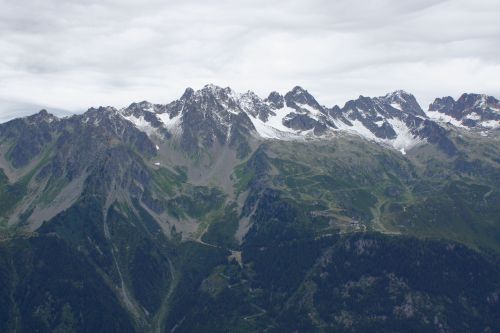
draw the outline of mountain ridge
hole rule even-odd
[[[304,88],[297,86],[284,95],[272,91],[268,97],[263,99],[251,91],[237,93],[228,87],[224,88],[212,84],[208,84],[198,91],[188,87],[180,98],[167,104],[155,104],[145,101],[134,103],[125,108],[101,107],[98,110],[119,114],[131,122],[139,129],[149,135],[156,134],[165,139],[170,139],[194,128],[200,127],[202,123],[210,123],[213,133],[203,138],[208,142],[221,141],[230,137],[230,125],[237,119],[245,123],[246,131],[256,132],[256,136],[265,139],[292,140],[327,139],[342,133],[354,134],[404,152],[426,141],[438,144],[450,154],[454,154],[454,149],[447,139],[445,133],[450,125],[464,129],[472,129],[480,131],[481,135],[491,135],[500,125],[500,103],[492,96],[473,94],[463,94],[456,103],[452,97],[438,98],[424,111],[413,95],[402,90],[398,90],[379,97],[362,97],[346,102],[343,107],[336,106],[328,107],[322,105]],[[192,142],[184,148],[194,151],[197,147]],[[187,113],[187,125],[183,126],[184,113]],[[479,104],[478,100],[483,100],[483,104]],[[204,110],[211,110],[207,115]],[[88,112],[96,109],[91,107]]]

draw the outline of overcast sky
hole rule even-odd
[[[500,97],[500,0],[410,0],[304,0],[300,1],[238,0],[195,1],[181,0],[0,0],[0,120],[37,112],[41,106],[58,113],[63,111],[80,112],[91,106],[106,105],[125,106],[134,101],[148,100],[157,103],[166,103],[179,97],[187,86],[197,89],[208,83],[231,87],[238,92],[253,90],[264,98],[272,89],[284,93],[297,84],[309,90],[322,105],[342,104],[360,95],[378,96],[401,88],[413,93],[425,108],[434,97],[450,95],[456,98],[463,92],[480,92]]]

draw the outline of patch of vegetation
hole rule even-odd
[[[7,217],[9,212],[13,210],[18,202],[23,198],[26,193],[26,186],[24,182],[18,182],[14,184],[10,184],[4,172],[0,168],[0,217]]]
[[[247,168],[245,163],[237,166],[234,170],[234,177],[236,177],[237,181],[235,185],[236,194],[237,193],[241,193],[248,189],[250,182],[255,175],[255,173]]]
[[[167,168],[162,167],[151,171],[152,177],[154,182],[161,192],[170,195],[174,195],[176,190],[180,189],[187,181],[187,176],[183,170],[179,168],[176,169],[176,173]]]
[[[222,214],[214,218],[209,224],[207,232],[203,235],[202,240],[207,243],[211,244],[215,244],[227,248],[231,248],[233,249],[237,247],[237,243],[235,237],[236,232],[238,228],[239,223],[239,219],[236,208],[237,208],[235,203],[227,205],[224,209]]]
[[[174,209],[191,217],[199,219],[212,211],[215,211],[221,208],[225,201],[226,196],[219,189],[212,187],[206,187],[198,186],[191,188],[183,194],[172,199],[170,203]]]

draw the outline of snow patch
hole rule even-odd
[[[480,99],[475,102],[474,107],[478,107],[482,109],[486,109],[487,107],[487,95],[483,94],[482,94]]]
[[[424,141],[423,140],[414,136],[404,122],[398,119],[395,118],[391,119],[387,119],[387,121],[393,128],[397,135],[396,139],[382,139],[377,137],[366,127],[358,120],[351,120],[353,127],[340,121],[335,123],[338,128],[338,131],[344,131],[356,134],[366,139],[391,146],[400,151],[404,155],[406,154],[406,150],[411,148]]]
[[[285,140],[286,141],[291,140],[300,139],[304,134],[286,127],[282,125],[277,128],[269,124],[269,120],[267,123],[257,118],[250,116],[250,118],[257,132],[262,138],[271,139]]]
[[[390,140],[385,139],[383,141],[389,144],[395,148],[400,150],[405,156],[405,149],[409,149],[417,145],[423,141],[419,137],[415,137],[411,132],[404,122],[396,118],[387,119],[387,120],[394,130],[398,136],[394,139]]]
[[[249,91],[247,93],[239,95],[235,93],[234,93],[230,96],[236,101],[237,101],[240,107],[244,112],[249,113],[255,111],[255,100],[253,100],[258,98]]]
[[[443,123],[448,123],[454,126],[462,128],[466,128],[466,126],[462,125],[462,122],[450,116],[445,114],[438,111],[432,111],[428,110],[426,114],[432,120]]]
[[[266,123],[265,124],[283,132],[295,133],[296,132],[292,129],[287,127],[283,124],[283,120],[286,116],[292,112],[295,112],[295,109],[290,108],[285,106],[286,107],[284,107],[280,109],[274,110],[275,115],[270,114]]]
[[[466,119],[476,120],[480,120],[481,119],[480,115],[475,112],[471,112],[473,113],[466,115]]]
[[[393,102],[389,105],[392,107],[398,110],[402,111],[402,107],[400,103],[394,102]]]
[[[305,104],[301,104],[297,103],[298,106],[303,109],[307,110],[310,116],[312,116],[312,118],[316,120],[322,115],[321,111],[309,105]]]
[[[480,122],[480,125],[483,127],[492,129],[499,128],[500,128],[500,121],[496,120],[487,120],[489,121],[484,121]]]
[[[350,120],[351,124],[352,122],[352,127],[347,124],[341,121],[334,123],[338,127],[337,131],[346,131],[363,137],[369,140],[371,140],[376,141],[381,140],[375,136],[371,131],[362,124],[359,120],[355,119],[356,120]]]
[[[151,126],[151,124],[144,119],[144,116],[141,116],[138,118],[132,115],[128,116],[123,116],[125,119],[131,122],[135,125],[135,127],[149,135],[154,134],[156,130],[155,128]]]
[[[182,130],[181,126],[182,110],[180,111],[178,115],[171,118],[170,119],[170,114],[166,113],[157,114],[158,119],[162,122],[164,126],[169,132],[175,136],[177,136],[181,134]]]
[[[305,132],[302,133],[287,127],[283,123],[283,119],[292,112],[296,112],[296,110],[292,108],[285,106],[285,107],[272,111],[276,114],[269,114],[268,119],[266,122],[263,121],[258,118],[248,114],[257,132],[261,137],[270,139],[291,140],[295,140],[305,136]]]
[[[462,121],[456,119],[450,116],[437,111],[427,111],[427,116],[431,119],[438,122],[444,123],[448,123],[454,126],[461,128],[468,128],[467,126],[463,125]],[[491,129],[500,128],[500,121],[496,120],[489,120],[478,122],[478,125],[482,127]],[[467,119],[476,120],[480,120],[480,116],[475,112],[474,112],[464,117]]]

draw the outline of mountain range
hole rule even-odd
[[[283,95],[275,91],[263,99],[252,92],[240,93],[211,84],[199,90],[187,89],[179,99],[167,104],[134,103],[123,109],[108,107],[91,108],[82,114],[59,118],[43,110],[33,115],[0,124],[0,329],[6,332],[208,332],[329,332],[418,331],[441,332],[496,332],[500,324],[500,102],[492,96],[465,93],[456,101],[451,97],[438,98],[424,111],[414,96],[401,90],[379,97],[360,97],[341,106],[324,107],[306,90],[298,86]]]
[[[236,93],[229,88],[222,88],[212,85],[208,85],[196,92],[188,88],[180,99],[166,105],[157,105],[146,102],[136,103],[118,112],[144,131],[151,134],[158,128],[166,130],[165,136],[176,135],[181,137],[192,128],[191,115],[203,114],[204,118],[210,118],[211,126],[216,127],[222,136],[230,137],[231,126],[237,121],[256,133],[260,138],[285,140],[326,139],[333,137],[340,132],[355,134],[403,151],[425,141],[439,144],[444,149],[451,148],[439,123],[450,123],[456,126],[483,130],[483,135],[500,127],[500,102],[491,96],[464,93],[456,103],[451,97],[437,98],[429,107],[428,111],[424,112],[413,95],[400,90],[381,97],[372,98],[360,96],[357,100],[348,101],[342,108],[335,106],[331,108],[320,105],[308,91],[297,86],[283,96],[274,91],[264,100],[251,91],[243,94]],[[200,120],[193,116],[193,121]]]

